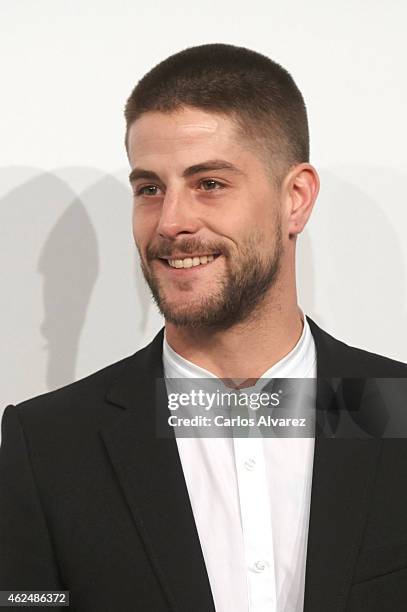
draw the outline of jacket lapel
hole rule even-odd
[[[332,391],[332,379],[361,375],[358,363],[350,363],[350,356],[346,346],[325,333],[311,320],[307,317],[315,341],[317,354],[317,402],[318,412],[314,459],[306,571],[304,612],[343,612],[346,608],[353,572],[361,542],[376,470],[381,448],[381,441],[372,439],[334,439],[324,437],[323,431],[329,417],[336,413],[335,395]]]
[[[166,397],[162,396],[156,406],[156,379],[163,379],[162,356],[163,329],[161,330],[151,344],[131,358],[125,370],[107,396],[108,401],[126,409],[114,423],[101,431],[109,456],[137,528],[146,550],[172,610],[193,610],[197,612],[214,612],[215,610],[206,569],[175,439],[173,432],[166,422],[167,408]],[[157,416],[161,432],[166,431],[168,438],[161,438],[156,436]]]

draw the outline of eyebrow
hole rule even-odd
[[[187,178],[199,173],[217,170],[228,170],[240,175],[244,175],[244,172],[231,163],[224,160],[218,160],[209,160],[190,166],[183,171],[182,177]],[[132,183],[138,179],[142,179],[159,181],[160,179],[157,173],[150,170],[135,167],[130,173],[129,178],[130,183]]]

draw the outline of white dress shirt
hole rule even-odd
[[[314,438],[258,437],[175,437],[215,604],[216,612],[302,612],[314,447]],[[316,378],[316,354],[314,341],[305,316],[301,338],[291,352],[265,372],[256,384],[258,390],[271,378]],[[170,347],[164,334],[163,353],[164,374],[166,378],[217,378],[214,374],[183,358]]]

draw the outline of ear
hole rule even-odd
[[[285,178],[283,189],[285,194],[287,222],[287,226],[289,237],[295,236],[302,232],[310,216],[319,191],[320,183],[318,174],[313,166],[307,163],[303,163],[294,167]]]

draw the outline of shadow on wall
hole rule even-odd
[[[99,257],[96,233],[81,199],[74,199],[58,219],[48,236],[39,256],[38,270],[43,277],[44,319],[40,327],[41,333],[47,341],[48,359],[46,381],[48,389],[56,388],[74,380],[76,362],[79,340],[93,288],[99,271]]]
[[[6,339],[1,356],[1,369],[6,373],[4,403],[15,402],[70,383],[75,379],[81,337],[86,327],[98,326],[100,344],[104,343],[107,364],[112,343],[109,338],[129,337],[129,327],[142,336],[147,325],[152,302],[139,267],[137,251],[129,238],[131,234],[131,199],[128,189],[116,178],[91,169],[73,168],[58,171],[59,176],[27,168],[8,168],[0,170],[1,185],[10,187],[1,199],[0,220],[2,252],[0,267],[5,289],[2,300],[2,337]],[[78,196],[62,176],[65,171],[71,180],[75,173],[88,185]],[[117,311],[116,316],[121,316],[121,302],[129,303],[125,321],[114,319],[113,305]],[[88,313],[96,287],[99,301]],[[126,356],[127,345],[118,358]],[[123,286],[128,292],[120,295]],[[130,352],[135,351],[129,340]]]
[[[80,210],[77,201],[71,203],[52,230],[40,259],[40,266],[44,281],[44,305],[45,319],[42,330],[48,341],[47,387],[53,389],[74,380],[79,361],[81,371],[90,372],[121,358],[134,351],[147,328],[152,301],[140,269],[138,254],[133,241],[131,230],[131,198],[128,190],[115,176],[103,175],[80,193]],[[70,337],[69,330],[64,330],[59,312],[63,312],[72,329],[83,329],[82,337],[84,341],[80,348]],[[81,347],[90,355],[88,360],[79,359]],[[67,358],[60,359],[62,353],[73,356],[71,369]],[[86,312],[90,313],[84,326]],[[96,354],[105,357],[96,360]],[[61,265],[63,274],[58,273]]]
[[[307,229],[300,240],[297,257],[300,301],[305,311],[331,333],[348,343],[407,362],[407,247],[403,228],[407,222],[407,205],[400,196],[406,178],[393,169],[351,166],[321,171],[321,191]]]

